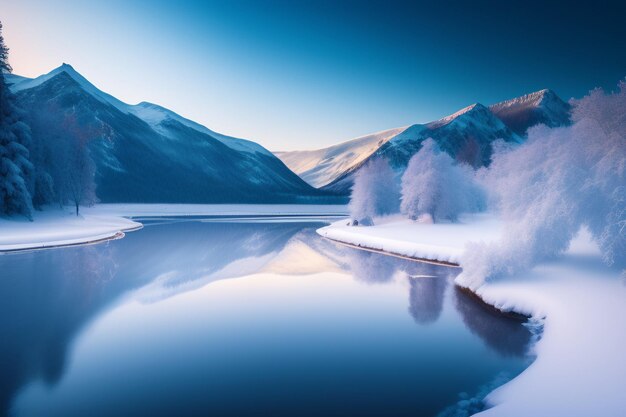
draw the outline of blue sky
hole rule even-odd
[[[433,120],[475,102],[488,104],[544,88],[552,88],[563,98],[578,97],[597,85],[611,90],[626,73],[626,26],[618,3],[546,2],[512,2],[276,1],[170,1],[10,0],[1,7],[5,39],[11,50],[10,60],[16,74],[35,76],[49,71],[64,62],[69,63],[97,86],[127,102],[153,101],[222,133],[254,140],[273,150],[314,149],[376,131]]]

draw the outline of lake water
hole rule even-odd
[[[0,415],[23,416],[367,416],[433,416],[465,397],[486,391],[505,376],[514,377],[529,364],[525,350],[531,336],[520,322],[493,313],[451,285],[457,269],[427,265],[343,247],[316,236],[315,229],[324,225],[311,219],[219,221],[157,219],[145,222],[145,228],[110,243],[0,256]]]

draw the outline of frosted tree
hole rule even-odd
[[[457,280],[460,284],[471,287],[478,287],[487,279],[519,272],[543,260],[554,257],[567,249],[571,240],[583,226],[587,227],[602,250],[606,263],[621,268],[626,268],[626,84],[620,82],[620,92],[608,95],[600,90],[594,90],[585,98],[573,102],[573,126],[554,128],[539,126],[529,129],[527,142],[517,148],[497,154],[485,177],[485,182],[494,195],[506,225],[502,240],[492,244],[477,243],[469,246],[463,260],[464,270]]]
[[[86,126],[81,126],[74,114],[68,114],[61,125],[61,135],[54,150],[54,157],[58,168],[56,184],[62,204],[69,202],[74,206],[76,215],[79,216],[80,205],[90,206],[97,202],[95,179],[95,165],[90,155],[89,142],[99,134],[93,129]]]
[[[402,177],[401,186],[401,212],[413,220],[423,215],[430,215],[433,221],[448,220],[456,220],[461,212],[472,212],[482,210],[485,205],[485,196],[483,192],[474,180],[474,172],[469,166],[457,164],[447,153],[441,151],[435,141],[429,138],[423,142],[422,147],[411,159]]]
[[[373,219],[378,216],[389,214],[397,212],[399,203],[399,194],[394,173],[386,160],[382,158],[375,158],[370,161],[357,172],[352,190],[349,206],[349,210],[352,218],[362,225],[373,225]]]
[[[95,179],[95,165],[91,156],[90,145],[94,140],[105,135],[107,128],[102,122],[93,124],[83,123],[73,109],[66,111],[58,107],[55,102],[51,101],[41,110],[31,114],[30,121],[33,130],[34,144],[32,148],[32,157],[36,165],[35,182],[33,202],[38,205],[56,203],[60,206],[72,204],[78,216],[81,206],[88,206],[97,203]]]
[[[21,119],[22,113],[15,103],[15,98],[6,84],[4,74],[11,71],[11,67],[8,62],[8,49],[4,43],[2,35],[2,25],[0,22],[0,214],[22,214],[31,219],[32,213],[32,206],[31,195],[29,191],[29,185],[33,168],[29,160],[28,146],[30,145],[30,129]]]

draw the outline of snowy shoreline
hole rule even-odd
[[[401,253],[391,251],[359,244],[354,244],[345,242],[341,240],[335,239],[324,235],[325,238],[341,245],[353,248],[370,252],[384,254],[389,256],[396,257],[402,259],[417,261],[423,263],[456,268],[460,268],[460,265],[458,263],[450,262],[422,257],[413,256],[409,256]]]
[[[102,215],[82,215],[78,216],[66,210],[56,209],[39,212],[35,212],[33,221],[31,222],[23,218],[0,218],[0,254],[6,254],[37,250],[49,249],[74,246],[95,244],[123,238],[125,233],[141,229],[144,225],[120,216]]]
[[[535,415],[600,416],[618,416],[626,405],[621,389],[626,383],[626,362],[621,349],[626,342],[626,333],[617,320],[626,314],[626,287],[618,271],[609,269],[602,262],[600,253],[587,231],[582,231],[564,255],[553,261],[541,263],[529,271],[509,278],[487,283],[473,290],[457,283],[464,290],[472,293],[483,302],[502,312],[529,317],[531,322],[542,328],[537,340],[531,348],[536,360],[517,377],[494,390],[484,398],[487,409],[477,414],[481,416],[523,417]],[[318,234],[328,239],[360,249],[386,253],[420,261],[423,257],[435,262],[448,262],[462,265],[461,256],[466,244],[473,241],[497,241],[503,224],[490,215],[473,215],[462,218],[460,224],[421,224],[396,216],[379,219],[374,227],[349,227],[344,220],[319,229]]]
[[[69,209],[49,209],[34,212],[32,223],[23,217],[0,218],[0,254],[6,254],[37,250],[94,244],[123,238],[126,233],[141,229],[143,225],[132,218],[169,217],[213,216],[314,216],[329,217],[346,215],[345,205],[262,205],[240,204],[207,205],[197,204],[103,204],[81,209],[81,215],[77,216]]]

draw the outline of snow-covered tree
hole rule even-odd
[[[412,219],[416,219],[420,216],[426,214],[431,216],[433,221],[448,220],[456,220],[461,212],[474,212],[484,209],[485,199],[484,193],[474,180],[474,173],[471,167],[457,163],[446,153],[441,150],[433,139],[428,139],[422,143],[422,148],[411,159],[402,177],[401,186],[402,193],[401,204],[401,212]]]
[[[92,129],[80,125],[75,115],[67,115],[62,125],[61,133],[56,144],[54,153],[58,169],[56,182],[59,196],[63,204],[67,202],[73,204],[77,217],[81,205],[90,206],[97,202],[95,190],[95,165],[90,155],[89,144],[91,140],[99,134]]]
[[[33,168],[29,158],[28,148],[30,144],[30,129],[22,120],[22,113],[15,103],[15,98],[6,84],[4,74],[11,71],[11,67],[8,62],[8,49],[4,43],[2,35],[2,26],[0,22],[0,214],[22,214],[30,218],[32,214],[32,202],[29,190]]]
[[[600,90],[594,90],[585,98],[573,102],[573,126],[554,128],[538,126],[529,130],[527,142],[517,148],[497,154],[485,176],[485,182],[495,195],[506,226],[506,232],[501,241],[491,244],[475,244],[467,250],[463,262],[464,270],[459,279],[460,284],[476,288],[486,279],[518,272],[540,261],[557,255],[567,249],[571,240],[583,226],[587,227],[602,250],[606,263],[626,269],[626,83],[620,83],[620,92],[608,95]]]
[[[33,130],[34,144],[32,148],[32,159],[36,166],[34,203],[38,205],[56,203],[62,206],[69,204],[73,206],[78,215],[81,205],[88,206],[96,203],[95,165],[91,156],[90,145],[94,140],[103,136],[105,129],[104,125],[94,125],[82,123],[79,117],[71,110],[66,112],[58,108],[55,102],[50,102],[43,110],[30,115],[30,121]]]
[[[357,172],[352,190],[349,207],[350,213],[352,218],[362,225],[372,225],[374,217],[393,213],[397,212],[399,203],[399,194],[394,172],[393,171],[386,160],[382,158],[374,158],[364,166]]]

